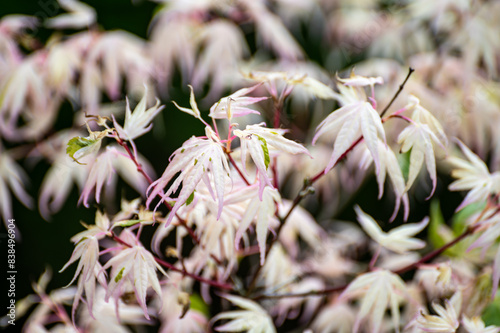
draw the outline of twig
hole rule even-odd
[[[405,79],[401,85],[400,85],[398,90],[386,107],[385,107],[380,115],[381,119],[399,95],[404,88],[404,87],[412,73],[415,71],[413,68],[409,67],[409,70],[407,75]]]
[[[392,273],[400,275],[407,272],[417,268],[421,265],[433,259],[445,251],[465,238],[473,234],[480,225],[472,225],[467,228],[462,234],[450,242],[439,248],[429,253],[423,257],[419,260],[409,265],[395,271]]]
[[[235,161],[231,155],[229,151],[226,150],[226,153],[230,162],[237,171],[240,176],[243,180],[247,186],[250,186],[250,183],[246,178],[240,169],[237,165]]]
[[[128,146],[128,144],[117,135],[116,134],[115,138],[119,145],[123,147],[127,152],[130,158],[137,168],[137,171],[143,175],[145,177],[149,184],[153,184],[153,180],[150,177],[144,170],[133,154]]]
[[[253,300],[268,299],[292,298],[302,297],[319,296],[341,291],[347,287],[347,285],[341,285],[343,286],[326,288],[321,290],[315,290],[307,292],[295,293],[285,293],[281,294],[265,295],[266,294],[259,295],[253,298]]]

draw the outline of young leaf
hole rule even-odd
[[[410,163],[408,179],[405,191],[407,191],[412,186],[418,175],[425,161],[428,172],[432,181],[432,190],[428,197],[429,199],[433,194],[437,184],[436,165],[433,142],[444,148],[444,144],[426,124],[412,123],[403,130],[398,137],[398,143],[403,145],[401,147],[401,152],[405,153],[411,150],[410,157]]]

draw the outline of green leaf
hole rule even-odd
[[[447,233],[446,230],[449,229],[446,225],[440,206],[439,200],[433,199],[430,205],[430,221],[428,229],[428,237],[430,242],[434,248],[439,248],[447,243],[447,239],[445,239],[444,233]]]
[[[186,205],[187,206],[192,203],[192,202],[194,199],[194,192],[196,191],[193,191],[189,197],[187,199],[185,203]]]
[[[454,214],[452,221],[452,227],[455,235],[459,235],[463,233],[467,227],[467,220],[473,215],[481,211],[485,208],[486,202],[475,202],[477,203],[472,203],[466,206],[462,209]]]
[[[439,201],[436,199],[431,202],[430,209],[430,221],[428,230],[428,234],[429,242],[432,244],[434,248],[439,248],[450,242],[457,237],[460,233],[458,234],[451,229],[446,223],[442,214]],[[443,255],[444,254],[450,257],[458,257],[463,256],[467,249],[467,245],[462,242],[458,242],[460,243],[456,244],[444,251]]]
[[[410,163],[410,160],[411,148],[408,152],[399,154],[398,156],[398,160],[403,176],[405,179],[406,180],[408,179]]]
[[[497,292],[497,293],[493,302],[488,305],[483,312],[482,317],[483,320],[486,326],[493,325],[500,326],[500,292]]]
[[[135,219],[133,220],[124,220],[116,223],[115,225],[121,227],[129,227],[141,222],[143,221],[139,219]]]
[[[268,167],[270,162],[269,149],[268,151],[267,141],[262,137],[257,135],[258,139],[262,142],[262,148],[264,155],[264,159],[266,170]]]
[[[125,268],[124,266],[116,276],[114,280],[117,284],[123,277],[123,272]]]
[[[206,317],[210,317],[210,313],[209,308],[208,306],[198,294],[193,294],[191,295],[190,296],[190,308],[199,312],[205,315]]]
[[[75,153],[81,149],[88,147],[94,144],[98,140],[94,140],[87,137],[75,137],[71,139],[70,139],[67,144],[66,153],[74,160],[78,163],[81,164],[74,156]]]

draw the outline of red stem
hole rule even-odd
[[[250,186],[250,184],[249,182],[244,175],[240,169],[237,165],[233,158],[227,150],[226,149],[226,153],[228,157],[230,162],[237,171],[240,176],[246,184],[248,186]]]
[[[130,158],[136,166],[137,167],[137,171],[143,175],[149,183],[150,184],[154,183],[153,182],[153,181],[150,177],[144,170],[141,165],[137,160],[130,150],[126,142],[121,139],[117,134],[115,137],[119,145],[121,145],[127,152]]]

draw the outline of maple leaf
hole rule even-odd
[[[111,295],[118,297],[121,294],[124,282],[129,281],[134,288],[137,301],[143,310],[146,318],[149,319],[146,303],[146,291],[150,285],[160,298],[162,297],[161,289],[156,270],[159,270],[163,275],[168,275],[163,269],[155,260],[152,254],[139,244],[137,244],[132,247],[123,249],[103,266],[103,270],[112,267],[111,277],[106,294],[105,300],[107,301]]]
[[[189,199],[199,182],[203,179],[208,183],[207,172],[211,173],[219,206],[217,218],[221,215],[223,207],[223,202],[225,179],[230,177],[230,171],[226,156],[218,139],[213,131],[209,127],[205,127],[207,138],[193,137],[188,140],[178,149],[171,155],[171,161],[160,178],[151,184],[148,189],[149,195],[146,203],[148,207],[157,195],[161,196],[161,201],[155,206],[155,211],[164,200],[170,199],[170,196],[176,192],[182,182],[182,188],[175,201],[175,203],[166,221],[166,226],[170,223],[181,206]],[[173,178],[179,171],[180,174],[171,185],[165,193],[165,188]]]
[[[12,202],[11,195],[9,191],[9,186],[14,194],[26,207],[31,208],[32,206],[32,199],[25,190],[24,187],[27,182],[28,177],[24,171],[15,161],[8,152],[1,152],[2,147],[0,145],[0,195],[2,199],[0,202],[0,215],[3,219],[6,226],[7,226],[7,221],[13,217],[12,210]]]
[[[368,86],[372,86],[372,87],[376,84],[383,84],[383,78],[379,76],[377,77],[366,77],[354,74],[354,69],[351,73],[349,78],[343,78],[337,77],[337,80],[341,82],[346,86],[359,87]]]
[[[269,91],[273,96],[277,96],[277,84],[280,80],[292,88],[297,87],[303,89],[306,93],[321,99],[334,99],[338,94],[333,91],[332,88],[321,82],[305,74],[291,74],[288,72],[275,72],[255,71],[251,71],[247,73],[242,73],[245,78],[263,83],[267,83]],[[287,88],[286,91],[291,88]]]
[[[500,193],[500,172],[490,173],[485,163],[464,144],[461,141],[457,140],[457,142],[468,161],[457,157],[449,157],[448,161],[456,168],[451,171],[451,176],[458,179],[448,186],[451,191],[458,191],[469,190],[469,192],[456,210],[457,212],[473,202],[483,202],[491,195],[495,195]]]
[[[214,322],[223,319],[232,319],[231,321],[221,326],[216,327],[215,330],[222,332],[238,332],[261,333],[275,333],[276,331],[272,320],[268,313],[259,305],[257,303],[241,297],[230,295],[223,296],[223,297],[244,310],[224,312],[217,315],[211,320]]]
[[[437,315],[430,315],[420,312],[419,317],[416,318],[417,327],[427,332],[436,333],[455,333],[459,325],[458,315],[459,316],[462,303],[462,296],[460,291],[457,291],[450,300],[446,300],[444,307],[436,303],[432,303],[432,307],[436,314]]]
[[[71,240],[72,242],[77,243],[81,240],[85,238],[91,237],[95,237],[99,240],[103,238],[108,235],[108,231],[110,227],[110,223],[109,219],[107,215],[97,210],[95,217],[95,225],[88,225],[82,222],[81,223],[87,230],[80,232],[72,237]]]
[[[244,232],[248,229],[252,221],[256,218],[256,229],[257,237],[260,253],[260,262],[262,266],[264,263],[266,248],[266,242],[267,234],[271,221],[274,217],[276,206],[275,202],[281,203],[281,198],[279,193],[275,188],[265,187],[261,199],[255,196],[251,200],[242,218],[236,234],[235,244],[238,245]]]
[[[69,14],[61,14],[55,17],[46,20],[45,24],[47,28],[55,29],[65,29],[69,28],[72,29],[76,29],[85,28],[90,26],[96,22],[96,13],[95,9],[88,5],[79,1],[71,0],[58,0],[58,4],[63,8],[69,12]]]
[[[410,158],[409,173],[405,191],[407,191],[412,186],[418,175],[422,167],[425,160],[427,170],[432,181],[432,190],[428,197],[429,199],[433,194],[437,184],[436,165],[433,142],[444,148],[444,144],[440,139],[431,129],[428,125],[415,122],[412,122],[399,134],[397,142],[402,145],[400,150],[404,153],[408,152],[411,148]]]
[[[126,100],[126,107],[125,120],[123,128],[119,125],[113,117],[113,122],[116,129],[121,138],[125,139],[130,141],[150,131],[152,127],[151,123],[153,119],[165,106],[159,106],[160,102],[157,98],[156,103],[153,107],[146,109],[148,90],[145,84],[145,91],[143,97],[132,112],[130,108],[130,104],[128,98]]]
[[[77,136],[69,140],[67,144],[66,152],[73,160],[79,164],[86,164],[79,162],[79,159],[92,154],[98,151],[101,146],[101,142],[103,138],[107,136],[111,132],[110,128],[103,131],[93,131],[92,132],[87,122],[86,125],[89,132],[89,137],[81,137]]]
[[[365,101],[354,101],[336,110],[324,119],[318,126],[312,142],[314,145],[320,136],[326,133],[333,133],[336,137],[331,158],[325,170],[326,173],[335,166],[341,156],[362,136],[371,154],[374,161],[377,173],[379,173],[380,167],[380,160],[378,148],[378,139],[382,139],[385,143],[385,134],[380,116],[370,103]]]
[[[244,96],[255,90],[261,84],[258,84],[248,88],[243,88],[235,92],[229,96],[225,97],[221,99],[210,108],[210,112],[209,116],[215,119],[227,119],[231,122],[232,117],[239,117],[244,116],[250,114],[261,114],[257,111],[246,107],[248,105],[254,104],[260,101],[267,99],[269,97],[252,97]]]
[[[247,152],[249,153],[256,166],[261,184],[261,189],[258,196],[262,197],[263,186],[273,186],[267,174],[267,170],[270,162],[270,148],[273,148],[280,152],[295,154],[303,153],[310,156],[308,150],[300,144],[288,139],[283,136],[287,130],[272,128],[264,128],[265,122],[260,124],[248,125],[245,130],[239,130],[235,129],[233,133],[240,138],[241,144],[241,160],[243,167],[246,173],[246,162]]]
[[[373,218],[367,214],[363,212],[359,206],[355,206],[355,212],[356,210],[358,220],[362,227],[372,239],[376,241],[381,246],[398,253],[402,254],[411,250],[419,249],[425,247],[425,242],[419,239],[409,237],[416,235],[426,227],[430,219],[426,218],[419,223],[407,224],[402,225],[391,230],[387,233],[383,232],[381,228]]]
[[[340,301],[349,298],[361,298],[361,305],[354,324],[353,332],[358,332],[361,322],[369,317],[373,333],[379,332],[382,324],[383,317],[387,307],[390,306],[395,331],[399,333],[399,317],[400,319],[399,304],[403,294],[407,294],[406,286],[403,280],[398,276],[389,271],[383,270],[379,270],[362,274],[352,281],[340,297]]]
[[[140,193],[145,193],[147,186],[147,181],[137,171],[137,167],[128,156],[123,155],[118,151],[117,146],[106,146],[105,151],[100,154],[91,165],[87,180],[85,182],[79,201],[84,203],[85,208],[89,206],[88,201],[91,193],[95,187],[95,199],[99,204],[101,191],[106,183],[109,187],[116,183],[116,179],[118,174],[131,186]],[[143,157],[139,155],[138,160],[144,168],[150,175],[153,171],[150,165]]]
[[[403,108],[409,111],[413,111],[411,117],[412,120],[418,123],[428,125],[430,129],[440,140],[445,145],[447,145],[448,141],[447,137],[439,121],[433,116],[431,112],[426,109],[420,104],[420,100],[414,95],[409,95],[409,103]]]
[[[101,269],[101,265],[98,261],[99,257],[99,246],[98,239],[92,235],[78,240],[72,255],[68,262],[64,265],[60,272],[62,272],[79,258],[80,260],[74,275],[68,286],[72,284],[79,275],[78,287],[74,299],[72,309],[73,317],[75,313],[84,289],[85,291],[88,309],[89,313],[92,315],[93,302],[95,295],[95,279],[98,278],[101,284],[105,285],[104,275]]]
[[[492,326],[486,326],[483,320],[478,316],[470,318],[469,319],[466,315],[462,315],[462,323],[465,330],[469,333],[499,333],[500,331],[500,327],[491,325]]]
[[[187,86],[190,88],[190,103],[191,109],[184,107],[179,106],[175,101],[171,102],[181,111],[193,116],[201,121],[206,124],[202,118],[201,113],[197,105],[193,89],[194,88],[190,85]]]

